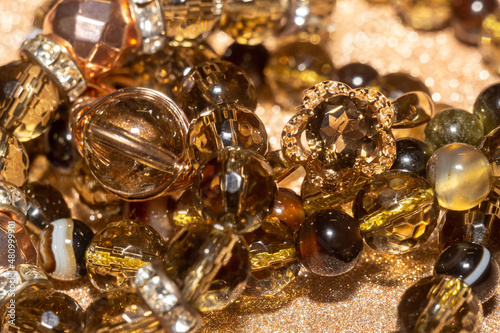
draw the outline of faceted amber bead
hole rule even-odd
[[[430,96],[430,92],[427,86],[419,79],[409,74],[401,72],[397,72],[395,73],[391,73],[383,76],[379,76],[367,84],[369,88],[379,91],[389,98],[389,99],[393,100],[406,93],[417,91],[421,91],[426,93]]]
[[[166,245],[162,237],[152,228],[144,224],[138,222],[127,220],[110,223],[103,229],[96,234],[90,243],[85,254],[86,265],[90,280],[95,287],[101,291],[106,291],[116,287],[126,286],[130,286],[130,281],[134,278],[138,268],[147,262],[160,258],[165,251]]]
[[[107,332],[118,332],[139,333],[143,332],[150,333],[159,333],[164,332],[157,319],[152,315],[151,311],[145,302],[138,296],[134,290],[127,288],[121,288],[112,290],[101,295],[92,302],[85,313],[85,318],[84,333]]]
[[[17,265],[22,264],[31,264],[36,265],[38,261],[38,255],[36,250],[24,225],[24,218],[20,215],[13,215],[5,211],[0,213],[0,250],[4,255],[0,257],[0,266],[8,266],[11,264]]]
[[[188,224],[195,223],[199,223],[203,222],[203,218],[199,212],[196,208],[194,202],[194,198],[193,189],[190,188],[185,191],[178,200],[176,204],[175,210],[173,214],[173,220],[176,226],[180,227],[184,227]]]
[[[206,108],[221,104],[230,104],[234,103],[251,110],[255,110],[257,103],[255,87],[243,71],[235,65],[226,61],[208,61],[192,69],[187,76],[182,79],[179,93],[176,97],[176,101],[181,109],[182,109],[190,120],[197,118]]]
[[[475,45],[478,44],[481,37],[481,28],[483,21],[489,14],[493,13],[498,6],[498,2],[495,0],[452,0],[453,6],[452,26],[455,32],[455,36],[461,41],[466,43]]]
[[[279,292],[294,280],[299,270],[294,240],[294,231],[285,223],[274,217],[268,217],[259,228],[249,233],[244,234],[244,238],[248,244],[249,248],[249,256],[251,268],[251,274],[245,290],[245,294],[253,296],[262,296],[273,295]]]
[[[358,220],[360,229],[366,244],[377,251],[397,254],[411,251],[419,247],[429,238],[437,224],[439,208],[435,194],[432,188],[426,180],[410,172],[398,170],[390,170],[375,176],[367,182],[358,194],[353,204],[354,218]]]
[[[447,26],[452,15],[452,0],[397,0],[395,3],[396,9],[400,17],[403,19],[404,23],[415,29],[427,31],[439,29],[443,28]]]
[[[261,43],[266,39],[274,35],[283,28],[286,23],[289,10],[291,6],[290,1],[286,0],[228,0],[224,2],[223,12],[220,23],[220,29],[227,34],[240,44],[256,45]]]
[[[301,197],[297,195],[294,191],[286,188],[280,188],[277,195],[273,210],[271,216],[275,217],[289,225],[293,230],[297,230],[305,218],[305,213],[302,202]]]
[[[478,149],[470,145],[462,143],[457,143],[444,146],[437,150],[430,158],[427,165],[427,178],[435,190],[440,206],[447,209],[459,211],[469,209],[477,205],[486,198],[492,187],[493,183],[492,173],[490,164],[486,156]]]
[[[17,61],[0,67],[0,125],[4,128],[10,131],[22,142],[34,139],[48,129],[51,124],[55,114],[56,109],[63,103],[63,98],[56,84],[52,79],[40,66],[29,60]]]
[[[42,289],[47,290],[54,289],[54,286],[42,269],[37,266],[29,264],[22,264],[14,266],[12,269],[10,266],[0,267],[0,307],[7,303],[11,299],[22,292],[26,290],[26,292],[34,292]]]
[[[0,165],[0,180],[9,182],[17,186],[21,186],[26,182],[28,177],[29,161],[28,156],[24,148],[17,138],[8,133],[8,132],[0,126],[0,144],[4,147],[0,152],[0,161],[2,162]]]
[[[477,332],[483,319],[483,311],[481,302],[468,285],[457,278],[445,275],[434,275],[422,279],[410,287],[403,295],[398,307],[398,315],[400,327],[405,331],[413,332]]]
[[[194,196],[196,208],[201,212],[205,220],[215,223],[232,225],[238,232],[248,232],[256,229],[271,212],[273,207],[278,190],[271,168],[266,162],[264,158],[251,151],[237,148],[225,148],[217,153],[198,169],[194,182]]]
[[[205,224],[189,224],[177,234],[175,238],[170,243],[163,259],[166,266],[166,272],[177,284],[185,299],[195,305],[197,309],[203,312],[222,309],[238,298],[245,288],[250,272],[250,268],[248,248],[243,239],[232,231],[219,226],[215,227]]]

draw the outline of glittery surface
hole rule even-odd
[[[393,332],[397,330],[396,311],[398,302],[405,289],[417,280],[431,274],[433,264],[439,253],[434,236],[423,248],[406,255],[380,255],[366,248],[362,258],[354,269],[343,276],[324,278],[301,273],[296,282],[277,295],[267,298],[242,298],[225,310],[205,315],[205,322],[201,332]],[[484,87],[500,80],[481,63],[481,56],[476,48],[463,45],[456,40],[451,29],[434,32],[417,32],[402,25],[390,5],[374,5],[362,0],[339,0],[332,19],[336,27],[329,45],[336,68],[353,61],[365,62],[373,66],[382,74],[398,71],[405,71],[423,80],[431,91],[434,101],[470,110],[475,98]],[[44,1],[34,0],[0,0],[0,43],[1,65],[17,58],[17,48],[30,30],[34,10]],[[266,125],[272,147],[278,148],[281,130],[292,113],[275,105],[265,91],[259,93],[259,105],[257,112]],[[85,280],[79,283],[56,284],[58,288],[77,298],[81,305],[86,308],[98,292]],[[484,305],[485,319],[480,332],[500,332],[500,300],[498,295]],[[304,174],[299,172],[283,182],[287,186],[297,191]],[[221,32],[211,39],[216,42],[215,49],[220,52],[230,41]]]

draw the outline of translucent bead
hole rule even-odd
[[[421,246],[430,236],[436,226],[439,212],[439,208],[435,194],[432,188],[426,180],[410,172],[398,170],[389,170],[370,179],[359,192],[353,204],[354,218],[358,220],[361,232],[366,244],[377,251],[397,254],[411,251]]]
[[[371,88],[381,92],[391,100],[395,99],[406,93],[417,91],[425,92],[426,94],[431,95],[429,90],[425,83],[419,79],[407,73],[401,72],[397,72],[393,73],[390,73],[383,76],[379,76],[370,82],[366,85]]]
[[[74,122],[73,129],[79,148],[91,172],[105,188],[124,199],[130,200],[145,199],[158,196],[171,189],[179,178],[188,177],[186,148],[187,120],[181,110],[166,96],[150,89],[142,88],[135,88],[118,91],[96,101]]]
[[[12,265],[27,264],[31,264],[36,265],[38,261],[38,255],[36,250],[24,225],[24,217],[20,215],[14,216],[11,214],[4,212],[0,212],[0,253],[6,254],[6,255],[0,257],[0,266],[4,266],[9,267],[11,263]],[[9,258],[7,254],[11,254],[13,254],[14,258]]]
[[[0,307],[11,299],[25,290],[30,293],[43,289],[53,289],[54,287],[52,283],[42,269],[37,266],[28,264],[22,264],[12,267],[0,267]]]
[[[116,287],[126,286],[130,286],[130,281],[134,278],[137,271],[140,266],[155,259],[159,259],[165,251],[166,245],[163,239],[153,228],[138,222],[127,220],[110,223],[96,234],[90,243],[85,254],[86,265],[90,280],[95,287],[101,291],[106,291]]]
[[[393,100],[393,106],[396,112],[394,122],[392,128],[409,128],[418,126],[427,123],[434,115],[434,104],[430,96],[426,93],[419,91],[414,91],[412,92],[406,93]]]
[[[173,214],[173,220],[176,226],[180,227],[184,227],[188,224],[195,223],[202,223],[203,219],[201,215],[195,206],[194,201],[194,195],[192,189],[187,189],[181,196],[178,200],[176,204],[175,210]]]
[[[240,44],[256,45],[261,43],[266,39],[274,35],[283,28],[287,21],[288,13],[291,6],[289,0],[252,0],[248,1],[242,0],[229,0],[224,2],[223,12],[220,23],[220,29],[234,39]]]
[[[460,211],[469,209],[477,205],[486,198],[492,187],[493,181],[491,166],[486,157],[479,149],[464,143],[457,143],[444,146],[434,152],[430,158],[427,165],[427,178],[435,190],[440,206],[452,210]]]
[[[468,285],[483,303],[490,299],[496,292],[500,276],[499,268],[497,262],[493,259],[489,250],[480,245],[468,242],[462,242],[453,244],[440,254],[435,264],[434,270],[435,274],[444,274],[453,276],[463,281]]]
[[[398,0],[395,2],[396,10],[405,23],[415,29],[427,31],[439,29],[443,28],[447,26],[452,15],[452,0]]]
[[[498,128],[485,135],[481,141],[477,146],[485,155],[489,161],[492,167],[493,175],[496,179],[494,184],[496,188],[500,188],[500,183],[498,179],[500,176],[500,164],[497,160],[497,155],[500,148],[500,128]]]
[[[28,156],[24,148],[17,138],[11,135],[4,129],[0,126],[0,144],[5,148],[0,151],[0,161],[2,162],[0,165],[0,180],[9,182],[17,186],[21,186],[26,182],[28,177],[29,161]]]
[[[301,198],[293,191],[289,189],[285,188],[280,188],[277,196],[273,211],[272,210],[271,216],[275,217],[289,225],[293,230],[297,230],[301,224],[305,219],[305,213]]]
[[[487,65],[491,71],[500,74],[500,62],[498,58],[500,36],[499,31],[500,12],[497,10],[487,16],[482,23],[482,27],[478,41],[479,50],[482,56],[483,60]],[[500,125],[497,116],[494,123],[490,125],[496,126]],[[498,93],[485,97],[497,97]],[[491,124],[485,124],[486,127]],[[484,95],[480,96],[484,98]]]
[[[191,46],[206,38],[219,21],[222,13],[222,0],[187,0],[183,1],[173,0],[161,0],[166,27],[166,32],[167,42],[173,46]]]
[[[474,45],[478,44],[481,37],[481,26],[484,20],[489,14],[493,13],[498,6],[498,2],[495,0],[454,0],[452,3],[453,14],[452,19],[452,26],[454,30],[456,38],[463,42]]]
[[[263,44],[253,45],[243,45],[235,42],[229,46],[224,52],[222,59],[230,62],[240,67],[245,71],[256,87],[261,86],[264,82],[264,74],[263,72],[266,64],[270,56],[269,52]]]
[[[37,247],[40,267],[50,276],[55,279],[69,281],[76,280],[86,275],[85,260],[85,252],[94,235],[90,227],[78,220],[69,218],[62,218],[51,222],[48,226],[40,232]]]
[[[207,108],[201,115],[190,123],[188,134],[189,156],[195,167],[209,159],[212,154],[226,147],[239,147],[251,150],[263,156],[267,153],[268,146],[267,133],[265,126],[257,115],[250,110],[235,104],[221,104]]]
[[[251,151],[237,148],[227,148],[218,152],[209,160],[198,169],[193,186],[194,192],[195,206],[202,214],[205,219],[213,223],[228,224],[232,226],[239,232],[248,232],[256,229],[271,212],[273,207],[278,190],[271,168],[266,162],[264,158]]]
[[[245,294],[258,297],[261,296],[273,295],[279,292],[289,284],[294,281],[299,269],[294,240],[294,231],[285,223],[274,217],[268,217],[259,228],[249,233],[244,234],[244,238],[248,244],[249,248],[249,256],[251,267],[251,274],[245,290]]]
[[[431,151],[428,145],[420,140],[410,138],[396,139],[396,157],[391,169],[396,169],[408,171],[415,173],[422,177],[426,178],[426,168],[427,162],[431,155]]]
[[[179,93],[176,98],[176,102],[185,113],[190,120],[199,117],[202,112],[207,108],[220,104],[230,104],[234,103],[251,110],[255,110],[257,103],[255,87],[243,71],[242,69],[227,61],[208,61],[192,69],[187,76],[182,79]]]
[[[60,92],[58,87],[45,70],[30,60],[16,61],[0,67],[0,125],[13,133],[19,141],[23,142],[31,140],[39,136],[50,127],[55,114],[56,109],[63,103],[63,96]]]
[[[338,69],[335,75],[335,80],[342,82],[353,88],[367,87],[368,83],[370,82],[379,76],[379,72],[371,66],[367,64],[359,63],[350,63]]]
[[[177,284],[185,299],[195,305],[197,309],[203,312],[222,309],[238,298],[245,288],[250,272],[250,268],[248,248],[242,238],[231,231],[218,226],[214,227],[206,224],[189,224],[176,235],[169,245],[164,257],[166,272]]]
[[[500,125],[500,113],[497,107],[500,102],[500,84],[498,83],[489,86],[482,90],[475,100],[473,107],[473,114],[477,115],[480,118],[484,128],[484,133],[489,133]]]
[[[84,333],[105,332],[113,332],[118,331],[132,333],[138,333],[142,332],[153,333],[159,333],[164,332],[157,319],[152,315],[151,311],[147,305],[132,289],[126,288],[121,288],[112,290],[101,295],[92,302],[85,312],[85,318]]]
[[[400,327],[405,331],[412,332],[432,332],[436,331],[445,332],[477,332],[483,319],[483,311],[481,302],[468,285],[460,280],[454,277],[443,275],[434,275],[422,279],[406,290],[402,297],[398,307],[398,315]]]
[[[303,222],[298,231],[296,242],[302,264],[312,272],[319,275],[326,276],[334,276],[346,273],[354,267],[359,258],[363,248],[363,240],[361,236],[358,224],[352,217],[339,210],[334,210],[328,209],[315,212]]]

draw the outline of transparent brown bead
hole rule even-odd
[[[189,156],[195,166],[197,166],[207,160],[214,153],[226,147],[239,147],[251,150],[263,156],[267,153],[268,146],[266,129],[260,118],[250,110],[235,104],[220,104],[215,106],[207,108],[199,117],[191,122],[189,127],[188,134]]]
[[[253,0],[249,1],[241,0],[229,0],[224,3],[223,12],[219,27],[238,43],[241,44],[256,45],[262,43],[265,39],[274,35],[283,28],[286,23],[289,10],[291,5],[289,0]]]
[[[457,278],[445,275],[434,275],[420,280],[409,288],[403,295],[398,307],[398,315],[401,328],[406,331],[417,332],[430,332],[434,333],[441,332],[477,332],[483,319],[483,311],[481,302],[474,294],[469,286]]]
[[[24,148],[17,138],[8,133],[8,132],[0,126],[0,144],[4,147],[0,152],[0,180],[9,182],[17,186],[21,186],[26,182],[28,177],[29,161],[28,156]]]
[[[173,220],[176,226],[183,227],[189,224],[194,223],[199,223],[203,222],[203,218],[195,206],[194,201],[193,189],[187,189],[181,196],[177,202],[175,210],[173,214]]]
[[[0,259],[0,266],[8,266],[11,264],[17,265],[22,264],[31,264],[36,265],[38,261],[38,255],[36,250],[24,225],[25,220],[23,216],[9,214],[8,212],[0,212],[0,251],[4,254]],[[13,255],[9,258],[8,254]]]
[[[166,245],[162,237],[152,228],[142,223],[128,220],[109,223],[107,226],[96,234],[88,246],[85,256],[86,265],[90,280],[95,287],[101,291],[106,291],[116,287],[126,286],[130,286],[130,281],[134,278],[137,271],[140,266],[155,259],[159,259],[165,251]]]
[[[54,289],[54,286],[42,269],[37,266],[29,264],[22,264],[12,267],[8,266],[0,267],[0,307],[11,299],[25,290],[28,292],[33,292],[44,289]]]
[[[126,200],[137,200],[150,198],[161,195],[175,186],[174,182],[184,177],[189,177],[186,148],[187,120],[181,110],[166,96],[153,90],[144,88],[123,89],[96,101],[75,120],[73,128],[77,142],[91,172],[106,189]]]
[[[452,0],[398,0],[395,2],[396,10],[405,23],[415,29],[427,31],[441,29],[447,26],[452,15]]]
[[[176,283],[185,299],[195,305],[197,309],[203,312],[222,309],[238,298],[245,288],[250,272],[250,265],[248,255],[248,248],[244,240],[232,231],[219,226],[215,227],[205,224],[189,224],[177,234],[170,244],[164,257],[166,272]]]
[[[244,238],[248,244],[249,248],[249,256],[251,267],[251,274],[245,290],[245,294],[253,296],[262,296],[273,295],[279,292],[289,284],[294,281],[299,269],[298,264],[294,241],[294,231],[285,223],[274,217],[268,217],[259,228],[249,233],[244,234]]]
[[[45,18],[43,29],[45,34],[49,34],[64,42],[69,48],[84,70],[86,78],[90,78],[107,71],[113,67],[123,64],[127,56],[134,48],[138,48],[140,42],[135,21],[131,16],[129,4],[127,0],[110,1],[88,0],[65,0],[59,2],[50,10]],[[81,22],[85,22],[84,27]]]
[[[63,103],[63,95],[61,94],[57,85],[42,68],[35,63],[29,60],[16,61],[0,67],[0,125],[4,128],[10,131],[22,142],[34,139],[48,129],[54,117],[56,109]]]
[[[426,180],[410,172],[399,170],[389,170],[370,179],[359,192],[353,204],[353,211],[355,219],[359,222],[361,233],[367,245],[378,251],[388,253],[403,253],[411,251],[422,245],[430,236],[436,226],[439,212],[439,206],[433,189]]]
[[[138,296],[134,290],[127,288],[115,289],[101,295],[92,302],[85,313],[85,323],[83,332],[87,333],[114,332],[143,333],[158,333],[165,332],[156,318],[152,315],[151,311],[145,302]]]
[[[166,32],[167,42],[171,45],[176,46],[181,45],[186,46],[190,46],[197,43],[206,38],[219,21],[222,13],[222,0],[187,0],[183,1],[175,0],[160,0],[163,8],[166,27]]]
[[[62,292],[49,290],[41,290],[34,292],[28,292],[27,290],[16,297],[15,302],[15,315],[14,326],[9,323],[9,312],[5,310],[5,305],[1,312],[7,313],[2,316],[0,323],[4,332],[47,332],[78,333],[83,331],[84,311],[78,303],[74,299]]]
[[[395,115],[396,116],[392,128],[409,128],[418,126],[426,123],[435,115],[434,104],[430,96],[426,93],[419,91],[413,91],[415,92],[406,93],[400,96],[393,101],[393,105],[396,112]]]
[[[227,148],[218,152],[198,169],[194,183],[194,193],[195,205],[205,219],[213,223],[228,224],[232,226],[239,232],[248,232],[257,228],[272,210],[278,190],[271,168],[266,162],[264,158],[251,151],[237,148]]]
[[[305,219],[305,213],[302,202],[301,197],[297,195],[294,191],[286,188],[280,188],[278,192],[276,200],[271,216],[275,217],[284,222],[294,230],[297,230],[300,225]]]
[[[182,79],[179,93],[175,99],[179,106],[185,113],[190,120],[199,117],[202,112],[207,108],[220,104],[229,104],[234,103],[251,110],[255,109],[257,104],[256,91],[254,85],[240,68],[228,61],[208,61],[192,69],[187,76]]]

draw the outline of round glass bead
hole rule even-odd
[[[479,43],[481,36],[481,28],[483,21],[489,14],[493,13],[498,6],[498,2],[495,0],[452,0],[452,7],[453,12],[452,19],[452,26],[454,30],[456,38],[463,42],[475,45]]]
[[[0,253],[5,254],[0,257],[0,266],[10,267],[10,265],[29,264],[37,265],[38,255],[28,232],[24,226],[25,224],[24,216],[20,215],[14,215],[7,212],[0,212]],[[12,254],[14,258],[8,256],[7,254]]]
[[[294,191],[286,188],[279,188],[279,189],[271,216],[275,217],[289,225],[293,230],[297,230],[301,224],[305,219],[305,213],[302,202],[301,197],[297,195]]]
[[[286,23],[291,5],[289,0],[228,0],[224,2],[223,12],[220,23],[220,29],[234,39],[237,43],[241,44],[256,45],[261,43],[266,39],[274,35],[283,28]]]
[[[0,267],[0,307],[12,298],[25,290],[28,292],[34,292],[43,289],[53,289],[54,287],[52,283],[42,269],[37,266],[28,264],[22,264],[12,267]]]
[[[477,115],[480,118],[484,128],[484,133],[489,133],[500,125],[500,113],[498,109],[498,105],[500,104],[500,82],[489,86],[482,90],[475,100],[473,108],[473,114]]]
[[[425,141],[433,151],[447,144],[458,142],[465,143],[472,145],[477,145],[484,135],[484,127],[479,117],[464,110],[458,109],[449,109],[443,111],[432,118],[427,125],[425,131]]]
[[[250,268],[248,247],[243,239],[232,231],[219,226],[215,227],[205,224],[195,224],[188,225],[178,233],[170,243],[163,259],[165,263],[167,275],[175,281],[185,298],[193,304],[202,312],[222,309],[238,298],[244,290],[250,273]]]
[[[72,168],[78,157],[73,145],[73,140],[70,128],[67,119],[61,118],[54,121],[46,136],[49,149],[47,157],[54,166],[68,170]]]
[[[11,132],[19,141],[23,142],[31,140],[37,137],[47,130],[51,124],[55,114],[56,109],[63,103],[63,96],[60,92],[57,85],[41,67],[29,60],[16,61],[0,67],[0,126]]]
[[[313,273],[324,276],[334,276],[346,273],[354,267],[359,258],[363,248],[363,240],[361,236],[358,224],[355,219],[343,212],[338,210],[327,209],[315,212],[302,223],[297,234],[296,245],[301,263]]]
[[[477,332],[484,316],[481,302],[468,285],[455,277],[443,275],[434,275],[422,279],[405,291],[398,306],[398,316],[401,329],[406,332]]]
[[[0,144],[4,147],[0,153],[0,158],[2,162],[0,166],[0,180],[9,182],[17,186],[21,186],[26,182],[28,177],[29,161],[28,156],[24,148],[17,138],[8,133],[8,132],[0,126]]]
[[[469,209],[477,205],[486,198],[492,187],[493,181],[491,166],[487,158],[479,149],[464,143],[454,143],[442,147],[435,151],[428,161],[427,168],[427,178],[435,190],[440,206],[447,209],[459,211]]]
[[[431,151],[427,144],[419,140],[410,138],[396,139],[396,157],[391,169],[398,169],[412,172],[417,174],[422,177],[426,178],[426,164],[431,155]]]
[[[279,292],[294,280],[299,270],[294,240],[294,230],[285,223],[274,217],[269,217],[263,222],[259,228],[249,233],[243,235],[249,247],[249,256],[251,268],[251,273],[245,290],[245,294],[257,297],[262,296],[273,295]]]
[[[217,153],[198,169],[193,185],[195,205],[205,219],[214,223],[228,224],[232,226],[239,232],[248,232],[257,228],[272,211],[278,190],[276,181],[274,179],[272,169],[267,163],[264,158],[251,151],[238,148],[225,148]]]
[[[458,278],[468,285],[483,303],[490,299],[496,293],[496,289],[500,278],[498,263],[493,259],[489,250],[480,245],[469,242],[462,242],[453,244],[440,254],[435,264],[434,270],[435,274],[445,274]]]
[[[90,227],[78,220],[69,218],[62,218],[51,222],[46,228],[41,231],[38,237],[37,248],[39,255],[39,265],[49,276],[55,279],[69,281],[76,280],[85,275],[86,275],[85,260],[85,252],[94,235]]]
[[[160,258],[165,251],[166,245],[162,237],[151,227],[141,223],[129,220],[109,223],[107,226],[98,232],[91,241],[85,254],[85,261],[90,280],[94,286],[101,291],[106,291],[116,287],[126,286],[130,286],[130,281],[134,278],[138,268],[147,262]]]
[[[430,236],[436,226],[439,212],[439,208],[434,191],[427,181],[413,173],[400,170],[390,170],[375,176],[366,183],[357,195],[353,203],[354,218],[358,220],[360,229],[366,244],[377,251],[397,254],[411,251],[421,246]]]
[[[379,91],[389,98],[390,100],[394,100],[404,94],[415,91],[421,91],[431,95],[429,90],[427,86],[419,79],[407,73],[401,72],[394,73],[390,73],[383,76],[379,76],[367,84],[369,88]]]
[[[368,83],[377,78],[379,74],[376,69],[371,66],[367,64],[359,63],[350,63],[338,69],[335,75],[335,80],[342,82],[346,84],[352,88],[357,88],[364,87],[368,86]]]
[[[270,56],[269,52],[263,44],[253,45],[244,45],[236,43],[233,43],[225,50],[222,59],[230,62],[243,69],[256,87],[261,86],[264,82],[264,74],[263,72],[266,64]]]
[[[397,0],[395,3],[396,9],[400,17],[403,19],[404,23],[415,29],[427,31],[441,29],[447,26],[452,15],[452,0]]]
[[[219,104],[230,104],[234,103],[251,110],[255,110],[257,103],[255,87],[242,69],[231,63],[226,61],[219,60],[205,62],[198,66],[193,68],[181,81],[179,93],[176,97],[176,101],[181,109],[185,112],[189,120],[197,118],[204,112],[207,107],[212,107]]]
[[[107,332],[147,333],[160,333],[164,331],[156,318],[152,315],[151,311],[145,302],[138,296],[134,290],[127,288],[119,288],[102,294],[91,303],[85,312],[84,333]]]

